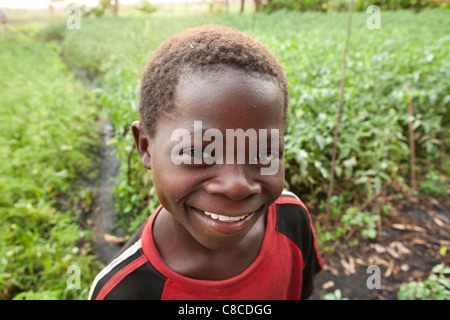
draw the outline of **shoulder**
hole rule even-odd
[[[276,206],[277,210],[277,220],[299,220],[297,219],[306,220],[309,222],[307,226],[308,228],[311,221],[309,212],[306,206],[300,199],[298,196],[291,192],[284,189],[279,198],[275,201],[274,205]]]
[[[285,189],[284,189],[282,193],[279,198],[275,201],[274,205],[279,205],[288,204],[300,206],[305,212],[309,214],[306,206],[300,199],[296,194]]]
[[[119,253],[96,277],[91,287],[89,295],[89,300],[120,299],[160,299],[166,279],[153,267],[144,254],[142,248],[142,242],[139,231],[134,235]]]
[[[135,270],[130,270],[130,266],[135,266],[137,261],[142,261],[142,256],[141,252],[142,244],[140,239],[139,239],[131,245],[105,267],[95,278],[89,294],[89,299],[97,299],[102,300],[118,285],[123,278],[118,279],[118,275],[126,273],[128,274]]]
[[[291,192],[284,190],[282,194],[275,203],[276,222],[275,231],[286,236],[300,250],[305,267],[302,274],[302,299],[307,298],[311,293],[313,286],[313,276],[323,268],[323,261],[319,252],[316,239],[312,220],[308,210],[302,201],[296,195]]]
[[[312,221],[308,209],[300,199],[300,198],[290,191],[284,190],[281,195],[274,204],[276,207],[276,231],[283,234],[293,241],[302,251],[308,247],[314,239],[314,234]]]

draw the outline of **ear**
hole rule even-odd
[[[141,126],[139,121],[134,121],[131,126],[133,136],[135,143],[136,148],[139,155],[141,159],[143,165],[146,169],[151,170],[151,164],[150,160],[151,158],[150,154],[148,150],[149,146],[149,141],[142,127]]]

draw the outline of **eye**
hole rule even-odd
[[[211,152],[208,152],[204,150],[202,150],[202,156],[203,160],[207,162],[208,164],[212,162],[210,161],[214,161],[214,157]]]
[[[279,153],[273,150],[265,150],[267,151],[262,151],[258,152],[254,160],[256,162],[254,163],[266,165],[279,158]]]
[[[200,148],[194,148],[191,147],[180,150],[180,155],[183,159],[183,163],[190,164],[212,164],[214,161],[214,157],[211,153],[204,150]]]

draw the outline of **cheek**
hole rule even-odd
[[[177,199],[181,198],[185,184],[184,179],[181,175],[172,170],[167,170],[163,171],[155,170],[153,177],[153,182],[155,190],[159,200],[162,202],[166,199],[169,199],[177,201]]]
[[[173,210],[179,207],[182,199],[194,188],[192,184],[194,180],[189,173],[182,169],[181,166],[173,164],[170,159],[161,159],[161,161],[152,161],[152,177],[155,190],[158,199],[163,206],[170,211],[171,208]]]
[[[285,180],[285,176],[284,165],[283,161],[280,161],[277,173],[273,175],[261,176],[263,185],[267,188],[274,201],[280,196],[284,188]]]

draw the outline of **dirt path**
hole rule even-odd
[[[91,184],[91,188],[95,191],[95,200],[91,211],[87,218],[91,221],[90,225],[95,235],[95,249],[99,260],[105,264],[109,262],[121,248],[121,245],[113,243],[119,238],[123,242],[124,231],[116,227],[114,199],[114,189],[118,181],[118,174],[120,166],[119,160],[114,151],[115,147],[108,145],[109,140],[114,137],[114,129],[111,123],[107,119],[107,111],[102,109],[100,118],[98,121],[98,131],[102,139],[100,158],[98,162],[98,178]],[[88,89],[93,90],[97,89],[86,70],[72,68],[71,71],[75,74],[76,78],[82,81]]]
[[[118,236],[123,236],[123,231],[114,229],[116,224],[114,202],[113,196],[114,188],[118,182],[117,177],[119,169],[119,160],[115,154],[113,146],[108,146],[107,142],[112,138],[114,134],[112,125],[106,119],[105,111],[99,121],[100,131],[103,141],[98,179],[96,183],[96,200],[94,206],[94,212],[92,212],[90,218],[92,221],[92,229],[95,235],[95,246],[98,258],[102,262],[106,264],[119,251],[121,247],[112,243],[107,237],[113,232]]]

